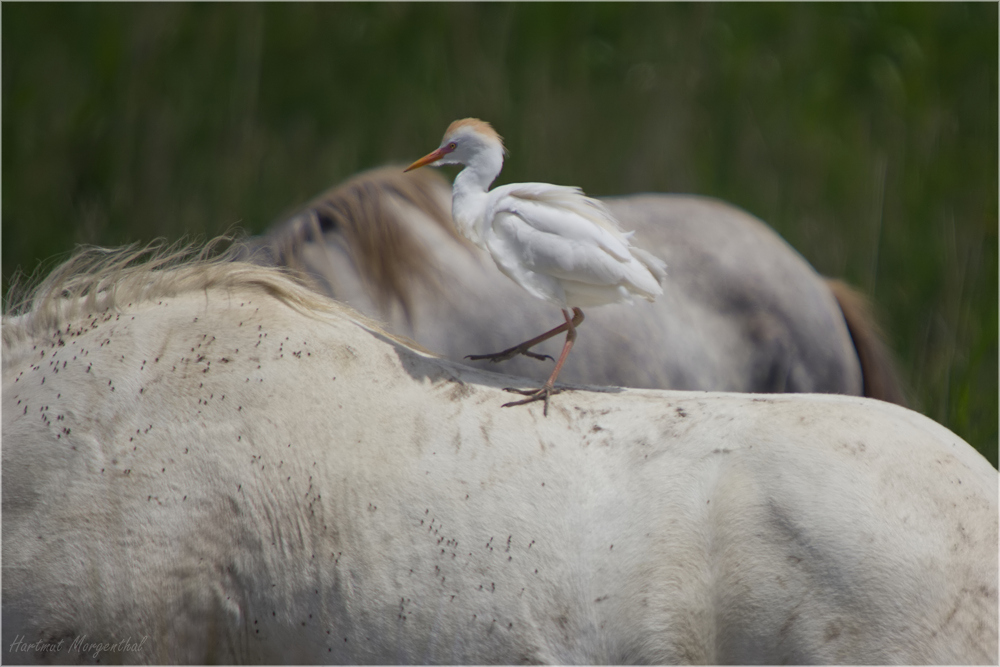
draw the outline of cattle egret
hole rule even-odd
[[[439,147],[407,167],[406,172],[426,165],[460,164],[465,166],[453,181],[452,215],[459,231],[472,242],[490,253],[499,270],[530,294],[561,307],[565,323],[545,333],[499,353],[466,357],[500,362],[521,354],[540,359],[552,358],[529,351],[531,347],[565,331],[566,340],[552,374],[540,389],[528,391],[508,388],[529,398],[504,404],[503,408],[542,400],[546,416],[550,396],[561,391],[553,386],[576,337],[576,328],[585,319],[581,307],[631,302],[634,295],[651,301],[663,293],[660,282],[665,278],[665,263],[649,253],[630,245],[631,233],[624,233],[615,219],[601,203],[584,195],[579,188],[540,183],[518,183],[487,189],[501,172],[505,150],[502,139],[488,123],[471,117],[453,122],[448,128]]]

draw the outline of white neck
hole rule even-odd
[[[496,149],[482,150],[473,155],[462,171],[455,177],[453,185],[453,217],[459,230],[464,236],[478,245],[483,246],[484,218],[486,211],[486,194],[490,185],[500,173],[503,165],[503,153],[499,145]]]
[[[465,168],[458,175],[455,180],[456,189],[461,182],[463,189],[473,192],[485,192],[502,170],[503,162],[503,151],[499,145],[487,145],[470,156],[467,160]]]

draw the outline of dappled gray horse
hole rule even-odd
[[[879,401],[834,395],[757,395],[594,388],[563,393],[543,420],[540,405],[498,411],[511,379],[424,354],[274,268],[228,261],[188,261],[183,253],[133,265],[142,252],[85,253],[56,272],[2,328],[3,661],[45,663],[740,663],[955,664],[997,661],[997,470],[959,437],[917,413]]]
[[[604,199],[625,230],[636,230],[635,243],[667,261],[665,294],[654,302],[591,308],[560,378],[565,382],[635,387],[750,392],[815,392],[866,395],[904,404],[888,351],[880,338],[864,298],[840,282],[825,280],[793,249],[759,219],[725,203],[698,196],[650,194]],[[450,188],[437,173],[404,173],[397,167],[369,171],[327,192],[247,245],[260,261],[302,269],[314,278],[317,288],[383,322],[388,329],[452,360],[504,349],[562,322],[559,311],[529,296],[501,273],[487,254],[457,235],[450,218]],[[522,356],[499,364],[464,361],[472,365],[544,381],[552,365]],[[556,356],[562,341],[558,337],[535,349]]]

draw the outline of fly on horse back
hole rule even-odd
[[[664,259],[669,268],[656,301],[604,306],[587,311],[586,334],[578,338],[558,377],[564,382],[629,387],[714,391],[832,393],[869,396],[905,405],[905,399],[891,357],[864,297],[841,282],[824,280],[802,257],[764,223],[741,210],[717,200],[689,195],[644,194],[602,199],[603,204],[625,229],[635,230],[634,245]],[[304,270],[319,290],[382,322],[386,328],[450,359],[544,382],[552,366],[520,355],[497,365],[464,359],[470,352],[501,348],[552,326],[552,307],[531,296],[504,276],[487,253],[457,233],[449,213],[451,192],[447,182],[436,173],[423,169],[406,173],[394,166],[362,173],[316,198],[275,226],[267,236],[250,239],[246,250],[260,261]],[[557,358],[560,348],[544,343],[535,350]]]
[[[180,249],[83,250],[15,303],[2,325],[3,658],[4,662],[267,663],[660,663],[976,664],[997,662],[998,473],[961,438],[919,414],[886,402],[846,395],[748,394],[586,387],[562,394],[543,419],[541,405],[498,411],[511,378],[433,356],[307,286],[285,270]]]

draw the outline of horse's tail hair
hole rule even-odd
[[[874,398],[904,406],[908,405],[906,394],[891,351],[885,341],[885,337],[876,317],[871,301],[857,290],[840,280],[826,279],[827,284],[835,297],[842,312],[860,362],[863,379],[863,396]]]

